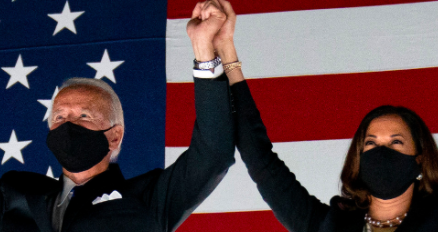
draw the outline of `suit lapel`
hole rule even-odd
[[[109,170],[102,173],[95,177],[75,191],[75,196],[71,200],[66,210],[62,227],[62,231],[68,231],[74,221],[78,216],[82,212],[86,212],[87,208],[92,207],[92,201],[105,193],[109,194],[115,190],[119,190],[125,179],[124,178],[117,164],[110,164]]]
[[[364,219],[365,211],[360,209],[351,210],[347,210],[343,205],[344,204],[350,205],[353,203],[349,200],[347,200],[340,197],[333,197],[330,203],[331,208],[324,221],[327,222],[318,230],[321,232],[362,232],[365,224]]]
[[[346,211],[342,212],[336,223],[338,225],[336,230],[334,231],[345,232],[362,232],[364,227],[365,223],[364,219],[365,213],[359,210],[355,210],[357,211],[349,211],[351,212]]]
[[[412,203],[411,202],[411,207],[406,218],[404,219],[402,223],[396,231],[399,232],[424,231],[423,225],[424,226],[430,218],[433,218],[433,210],[438,206],[438,200],[436,196],[432,196],[424,197],[419,196],[418,192],[415,192]]]
[[[364,221],[364,216],[365,214],[361,212],[356,210],[357,211],[336,211],[338,212],[330,211],[325,220],[327,223],[321,226],[319,232],[362,232],[365,224]]]
[[[62,231],[66,231],[71,225],[74,220],[78,216],[79,212],[83,211],[87,207],[91,206],[90,196],[76,196],[71,199],[71,200],[67,208],[65,213],[62,227]],[[79,193],[75,193],[75,195],[79,195]]]
[[[43,193],[32,193],[26,194],[26,198],[34,219],[41,232],[52,232],[51,217],[54,201],[57,195],[61,189],[60,187],[60,183],[56,181],[57,182],[50,181],[50,184],[42,184],[41,188],[47,191]]]

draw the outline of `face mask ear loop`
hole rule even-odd
[[[416,178],[416,180],[421,181],[423,179],[423,175],[421,172]],[[417,159],[421,154],[417,153],[414,157]],[[417,164],[420,166],[420,169],[422,169],[421,166],[421,163]]]
[[[103,133],[108,131],[114,128],[116,125],[114,125],[109,128],[105,130],[101,130]]]

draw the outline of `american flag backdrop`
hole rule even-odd
[[[271,1],[230,0],[238,16],[235,37],[239,58],[243,63],[243,69],[276,151],[310,193],[327,203],[333,195],[339,194],[339,176],[350,140],[361,119],[368,111],[382,104],[403,105],[416,111],[425,121],[433,133],[438,132],[438,94],[438,1],[383,0]],[[55,178],[60,176],[61,168],[46,146],[47,118],[51,101],[62,81],[70,77],[100,78],[110,84],[120,96],[125,112],[126,130],[119,161],[122,171],[127,179],[157,167],[167,167],[188,147],[195,118],[192,69],[193,52],[185,28],[196,0],[114,0],[110,1],[94,0],[0,0],[0,153],[1,161],[0,174],[10,170],[23,170],[41,173]],[[177,231],[284,231],[260,196],[237,152],[235,164],[215,191]]]

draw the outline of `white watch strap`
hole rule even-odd
[[[214,68],[214,72],[213,72],[210,70],[201,70],[193,69],[193,76],[197,78],[216,78],[223,74],[224,70],[223,71],[223,66],[224,65],[220,64]]]

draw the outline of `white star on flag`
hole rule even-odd
[[[46,174],[47,177],[50,177],[58,180],[60,178],[55,178],[53,172],[51,165],[50,167],[49,165],[49,167]]]
[[[27,79],[27,75],[28,75],[35,70],[38,66],[32,66],[24,67],[22,59],[21,54],[20,54],[17,60],[15,67],[2,67],[2,71],[3,70],[10,75],[10,78],[6,87],[6,89],[7,89],[12,86],[16,83],[19,82],[23,85],[29,89],[29,84]]]
[[[47,15],[56,21],[57,21],[57,25],[53,34],[53,36],[65,28],[69,29],[69,30],[75,34],[76,34],[76,30],[74,22],[75,18],[76,19],[84,13],[86,11],[72,12],[71,13],[70,9],[68,1],[66,1],[66,3],[62,12],[62,13],[49,14]]]
[[[48,118],[50,114],[52,109],[53,101],[55,97],[59,91],[58,87],[57,85],[51,99],[49,100],[36,100],[47,108],[47,110],[43,119],[43,121],[46,121]]]
[[[86,64],[88,65],[97,71],[96,76],[95,74],[95,79],[101,79],[104,77],[106,77],[114,83],[116,83],[116,82],[113,71],[115,69],[123,63],[125,62],[123,61],[111,61],[108,53],[107,49],[105,49],[101,62],[91,62]]]
[[[4,150],[4,155],[2,159],[2,165],[11,158],[14,158],[23,164],[24,164],[23,156],[22,155],[21,150],[31,143],[32,142],[31,140],[27,141],[18,141],[14,130],[13,130],[8,143],[0,143],[0,149]]]

